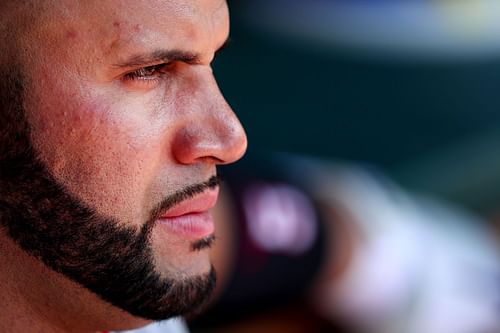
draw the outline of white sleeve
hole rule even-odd
[[[153,323],[144,327],[138,329],[125,331],[120,331],[120,333],[190,333],[185,322],[182,318],[178,317],[180,318],[175,318],[168,320]]]

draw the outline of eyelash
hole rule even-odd
[[[165,63],[162,64],[154,65],[140,68],[132,72],[127,73],[123,77],[125,81],[140,81],[148,83],[155,82],[161,77],[161,75],[165,74],[165,69],[171,64]]]

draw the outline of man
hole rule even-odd
[[[19,332],[85,332],[128,329],[193,311],[206,300],[215,283],[207,251],[214,238],[213,222],[208,210],[216,204],[219,189],[215,166],[236,161],[245,153],[246,139],[243,129],[218,89],[210,65],[216,52],[227,40],[229,29],[227,4],[224,0],[139,0],[79,1],[3,0],[0,4],[0,23],[2,51],[0,55],[0,278],[0,331]]]

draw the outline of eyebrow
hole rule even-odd
[[[163,50],[159,49],[147,54],[135,55],[122,62],[115,64],[114,67],[121,68],[139,67],[148,65],[159,62],[168,62],[179,61],[189,63],[194,63],[199,62],[200,55],[188,51],[176,50]]]
[[[122,62],[115,64],[114,67],[121,68],[126,68],[146,66],[152,64],[162,62],[176,62],[174,61],[184,62],[190,64],[195,64],[200,62],[201,55],[197,53],[193,52],[174,49],[175,50],[168,50],[160,49],[146,54],[134,55]],[[229,37],[224,43],[215,53],[214,57],[216,57],[224,49],[225,49],[230,42]]]

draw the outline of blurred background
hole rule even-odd
[[[375,164],[403,183],[452,198],[476,209],[489,209],[500,193],[500,154],[496,154],[496,144],[500,136],[500,74],[500,5],[499,1],[469,0],[229,0],[232,17],[232,42],[215,62],[215,71],[223,92],[245,125],[249,137],[250,151],[290,151]]]
[[[336,211],[347,213],[341,218],[326,218],[326,223],[335,225],[335,239],[321,239],[322,243],[336,243],[351,237],[351,227],[364,237],[347,261],[340,279],[336,277],[313,292],[309,291],[319,272],[305,282],[297,278],[297,285],[288,284],[298,291],[273,308],[267,307],[276,297],[271,290],[262,290],[255,286],[269,285],[278,290],[285,280],[292,281],[304,263],[328,262],[337,268],[340,258],[320,259],[315,251],[301,257],[281,252],[286,262],[267,260],[276,264],[265,274],[260,275],[236,269],[226,290],[205,316],[190,324],[194,332],[248,332],[491,333],[500,332],[500,261],[493,235],[500,212],[500,154],[497,147],[500,139],[500,2],[483,0],[229,0],[232,21],[231,42],[215,60],[214,69],[221,89],[246,128],[250,144],[247,156],[242,163],[231,167],[238,173],[263,179],[261,169],[273,164],[273,176],[296,169],[288,179],[303,178],[303,187],[312,201],[323,200]],[[277,164],[254,160],[256,156],[272,154],[286,152],[332,162],[337,166],[325,168],[311,165],[324,163],[283,159]],[[238,267],[251,261],[245,235],[239,235]],[[239,224],[251,223],[240,213]],[[314,306],[304,305],[305,301],[315,297]],[[262,249],[250,253],[262,257]],[[254,315],[256,307],[263,307],[258,315]]]

